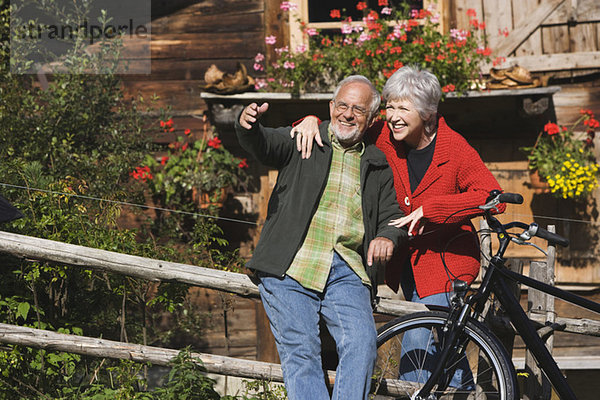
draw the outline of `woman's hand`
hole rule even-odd
[[[313,145],[313,139],[320,147],[324,147],[319,132],[318,119],[314,116],[307,116],[302,122],[293,128],[290,133],[290,134],[293,139],[296,134],[296,142],[298,151],[302,153],[302,159],[307,159],[310,157]]]
[[[408,215],[404,217],[394,220],[393,220],[388,224],[399,228],[408,225],[408,235],[411,236],[413,235],[413,230],[418,226],[419,222],[423,216],[423,210],[422,206]],[[418,234],[422,234],[424,226],[421,226],[419,229]]]

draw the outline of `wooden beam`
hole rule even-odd
[[[157,365],[167,365],[179,352],[178,350],[161,348],[88,337],[63,334],[55,332],[24,327],[0,323],[0,342],[11,344],[62,352],[73,353],[96,357],[104,357],[114,359],[125,359],[143,363],[148,362]],[[282,382],[281,365],[202,353],[192,353],[193,357],[200,358],[208,372],[226,375],[230,375],[256,379],[265,379]]]
[[[247,297],[259,297],[258,288],[247,275],[184,264],[158,260],[59,242],[0,231],[0,252],[22,257],[53,262],[125,275],[152,281],[179,282],[201,287],[214,289]],[[401,316],[412,312],[427,310],[423,305],[406,301],[381,299],[375,311],[385,314]]]
[[[505,62],[504,62],[496,68],[507,68],[511,66],[518,65],[527,69],[532,72],[538,72],[559,71],[585,69],[600,69],[600,51],[589,51],[587,52],[565,53],[538,55],[511,57],[507,57]],[[483,73],[488,73],[492,65],[486,64],[480,68]]]
[[[512,31],[507,39],[502,41],[499,46],[495,50],[495,55],[499,57],[505,57],[512,53],[515,49],[523,43],[554,10],[566,0],[546,0],[541,3],[527,20],[527,23]]]
[[[214,289],[247,297],[258,297],[258,288],[247,275],[184,264],[151,259],[54,241],[0,231],[0,252],[15,256],[48,261],[68,265],[126,275],[156,282],[160,281],[184,283],[196,286]],[[400,316],[415,312],[427,310],[424,305],[417,303],[381,298],[373,311],[384,314]],[[600,321],[586,319],[556,318],[557,323],[566,325],[565,331],[568,332],[600,336]]]
[[[63,334],[55,332],[0,323],[0,342],[54,351],[73,353],[89,356],[131,360],[137,362],[166,366],[179,352],[178,350],[147,346],[81,336]],[[282,372],[279,364],[248,360],[202,353],[191,353],[192,357],[200,359],[207,372],[230,376],[234,376],[255,379],[261,379],[278,382],[283,382]],[[396,380],[384,379],[380,387],[379,394],[385,395],[398,396],[414,392],[414,384]],[[333,383],[335,379],[335,371],[327,371],[329,383]]]

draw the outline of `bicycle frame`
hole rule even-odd
[[[519,302],[509,288],[508,281],[514,281],[600,314],[600,304],[512,271],[505,267],[503,255],[510,241],[510,236],[506,233],[501,223],[486,210],[485,216],[491,228],[497,233],[500,240],[500,246],[495,256],[491,258],[489,265],[482,279],[481,285],[475,293],[466,297],[463,305],[459,308],[453,306],[448,322],[448,328],[449,336],[447,340],[448,345],[442,349],[439,360],[430,377],[418,394],[420,398],[427,398],[431,392],[436,383],[445,385],[440,379],[445,366],[452,353],[460,349],[460,334],[468,317],[476,318],[480,316],[491,293],[494,293],[517,331],[562,400],[576,400],[576,397],[559,368],[556,362],[535,329]],[[454,316],[456,312],[460,312],[459,317]]]

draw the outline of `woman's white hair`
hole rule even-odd
[[[385,102],[396,100],[409,100],[416,108],[422,120],[426,122],[426,128],[429,132],[435,128],[438,106],[442,93],[439,81],[435,75],[428,71],[417,66],[404,66],[396,71],[387,81],[382,92],[382,97]]]
[[[375,87],[368,78],[362,75],[350,75],[339,82],[333,93],[333,100],[335,100],[341,88],[346,84],[358,82],[366,84],[371,88],[372,97],[369,112],[369,120],[373,117],[378,110],[381,102],[381,98],[379,93]]]

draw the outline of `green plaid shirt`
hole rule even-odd
[[[343,148],[329,129],[333,152],[330,170],[327,183],[321,198],[316,212],[313,217],[306,236],[290,267],[287,271],[287,275],[299,282],[303,287],[320,292],[324,290],[328,278],[333,257],[334,249],[365,284],[370,286],[370,281],[366,273],[359,250],[363,243],[364,229],[360,183],[360,161],[365,145],[361,142],[348,149]]]

